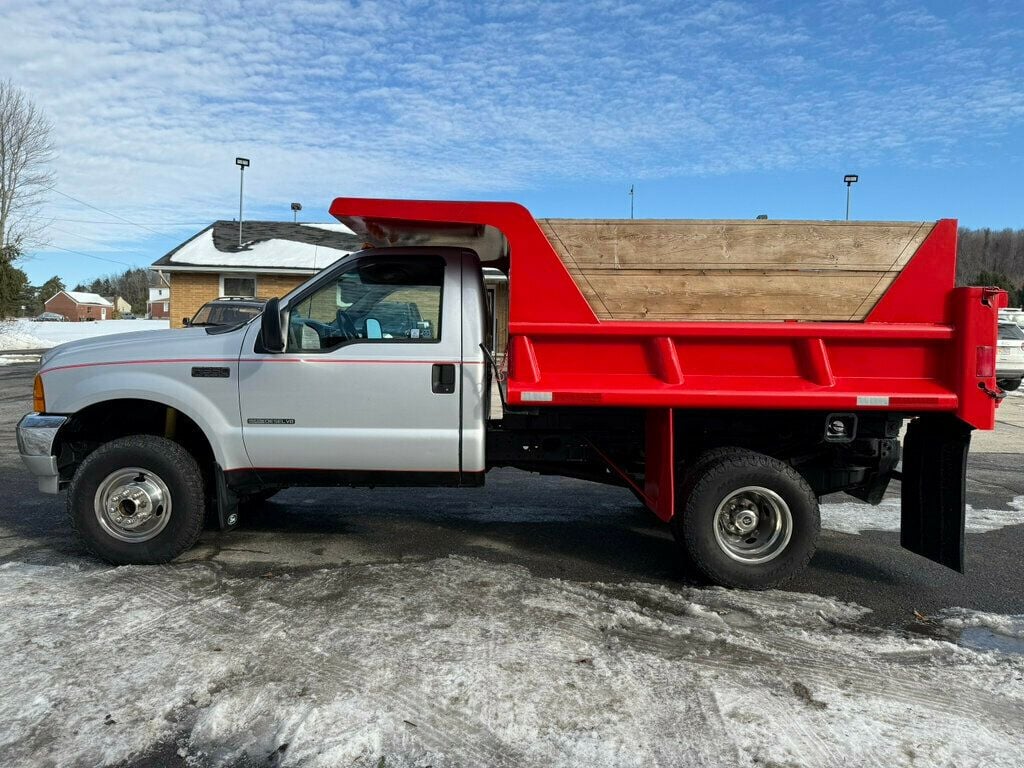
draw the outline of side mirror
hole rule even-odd
[[[274,297],[268,300],[264,308],[261,320],[261,339],[263,347],[269,352],[284,352],[285,344],[282,328],[279,298]]]
[[[182,325],[185,327],[189,327],[191,323],[191,319],[187,317],[183,317],[185,318],[182,318]]]

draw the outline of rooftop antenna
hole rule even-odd
[[[634,219],[634,213],[635,185],[631,184],[629,192],[630,200],[630,220]]]

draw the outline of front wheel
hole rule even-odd
[[[705,577],[722,586],[762,589],[779,585],[801,571],[813,556],[820,529],[820,520],[816,495],[807,483],[791,466],[771,457],[746,450],[725,451],[708,461],[698,461],[681,486],[676,514],[672,521],[673,532],[685,555]]]
[[[164,438],[148,435],[139,435],[117,439],[105,444],[88,455],[76,472],[68,490],[67,505],[75,533],[88,549],[101,558],[114,564],[151,564],[168,562],[193,545],[200,534],[205,510],[204,488],[201,472],[193,457],[180,445]]]

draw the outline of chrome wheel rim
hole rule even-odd
[[[171,514],[171,496],[168,486],[160,477],[151,471],[137,467],[126,467],[109,474],[100,484],[95,495],[94,507],[98,522],[105,532],[114,538],[125,542],[136,543],[146,541],[158,535],[166,526]]]
[[[717,507],[713,523],[716,542],[721,550],[733,560],[751,565],[768,562],[779,556],[787,547],[791,538],[793,526],[792,515],[788,504],[775,492],[767,488],[749,485],[731,492]]]

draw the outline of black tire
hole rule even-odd
[[[814,553],[820,529],[820,520],[817,497],[804,478],[789,465],[774,458],[745,449],[718,449],[698,459],[684,475],[678,492],[676,514],[671,522],[672,531],[687,560],[706,578],[717,585],[752,589],[765,589],[780,585],[804,569]],[[781,544],[772,559],[761,562],[745,561],[729,555],[727,545],[721,544],[716,536],[716,514],[720,505],[738,490],[751,487],[758,488],[776,495],[789,512],[789,541]]]
[[[1010,392],[1016,391],[1020,388],[1022,381],[1021,377],[1014,379],[1004,379],[996,381],[998,386],[1005,391]]]
[[[75,534],[88,549],[99,557],[113,564],[155,564],[169,562],[194,544],[201,532],[205,513],[205,497],[201,472],[194,458],[181,446],[165,438],[147,435],[139,435],[117,439],[105,444],[87,456],[75,473],[67,493],[67,507]],[[128,467],[137,467],[159,476],[169,492],[171,502],[169,516],[160,531],[147,541],[124,542],[109,533],[101,525],[94,505],[99,487],[111,474]]]

